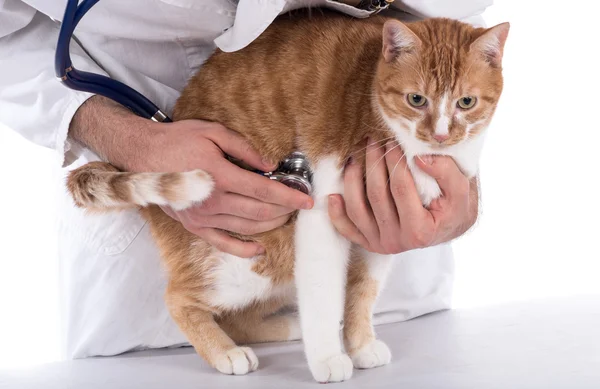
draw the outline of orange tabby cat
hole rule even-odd
[[[489,124],[502,90],[501,58],[509,27],[506,23],[486,30],[448,19],[433,19],[407,24],[381,17],[358,20],[328,11],[308,17],[303,12],[280,18],[249,46],[235,53],[216,52],[189,83],[175,106],[174,120],[200,119],[218,122],[243,135],[264,157],[280,161],[296,150],[305,154],[312,165],[314,209],[300,212],[284,226],[268,233],[247,237],[265,246],[266,253],[248,261],[216,250],[162,212],[158,204],[183,209],[209,197],[214,183],[207,173],[200,171],[181,173],[122,173],[107,163],[91,163],[72,172],[67,184],[77,205],[98,211],[141,205],[168,271],[169,283],[166,298],[170,313],[196,350],[212,366],[226,374],[245,374],[256,369],[259,362],[250,348],[238,346],[249,343],[303,339],[309,368],[318,382],[334,382],[351,378],[353,367],[370,368],[389,363],[391,356],[387,345],[376,339],[371,322],[373,306],[389,269],[390,256],[369,253],[352,245],[336,233],[327,216],[326,201],[328,194],[342,193],[342,170],[355,145],[364,138],[382,142],[391,137],[402,145],[424,205],[441,195],[436,182],[413,165],[413,157],[423,154],[450,154],[469,177],[475,176],[485,130]],[[300,318],[281,309],[297,304]],[[344,318],[343,344],[338,335]]]

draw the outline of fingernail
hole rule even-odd
[[[427,156],[423,156],[422,159],[425,164],[432,165],[433,163],[433,157],[430,155],[425,155]]]
[[[257,252],[256,250],[257,255],[260,255],[265,253],[265,248],[261,246],[257,249]]]
[[[272,169],[273,171],[276,168],[277,164],[273,162],[266,158],[262,160],[263,165]]]
[[[336,197],[333,195],[329,195],[328,198],[329,205],[333,207],[337,207],[338,205],[338,203]]]
[[[347,166],[351,165],[355,163],[355,159],[352,155],[348,160],[346,164],[346,166]]]
[[[309,210],[313,208],[313,204],[314,204],[312,200],[312,199],[308,201],[303,205],[302,209]]]

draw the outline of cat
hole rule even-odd
[[[372,324],[372,310],[390,267],[391,256],[370,253],[339,236],[328,218],[326,199],[329,194],[343,193],[342,172],[357,143],[366,138],[378,143],[393,138],[401,144],[424,207],[441,195],[437,182],[418,169],[412,159],[424,154],[451,155],[467,177],[475,177],[485,133],[495,111],[503,87],[502,56],[509,29],[508,22],[491,28],[477,28],[455,20],[435,18],[405,24],[382,16],[361,20],[328,11],[309,15],[301,12],[278,18],[262,35],[241,51],[227,53],[217,50],[191,79],[174,107],[173,120],[199,119],[218,122],[244,136],[267,159],[278,162],[296,150],[305,154],[312,165],[314,209],[298,211],[287,224],[270,232],[242,238],[259,242],[267,252],[248,261],[216,250],[165,214],[158,205],[184,209],[210,197],[214,179],[201,170],[179,173],[123,173],[108,163],[93,162],[70,172],[66,183],[77,207],[106,211],[128,207],[139,207],[160,250],[169,280],[165,298],[172,317],[200,356],[221,373],[240,375],[258,369],[258,358],[246,344],[303,339],[309,369],[317,382],[336,382],[350,379],[354,368],[373,368],[391,362],[389,346],[376,338]],[[296,305],[299,314],[285,310]],[[358,154],[359,163],[364,164],[364,155]],[[343,337],[338,336],[343,322]]]

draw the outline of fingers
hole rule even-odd
[[[223,193],[215,197],[216,204],[211,209],[207,209],[208,214],[226,214],[240,217],[246,219],[258,221],[268,221],[286,215],[290,215],[295,209],[285,207],[278,205],[267,203],[248,197],[232,193]],[[204,211],[201,206],[200,212]],[[210,205],[210,200],[206,205]]]
[[[257,243],[251,242],[244,242],[234,238],[224,232],[210,228],[202,228],[194,231],[191,231],[219,250],[243,258],[250,258],[264,253],[264,248]]]
[[[386,150],[385,145],[369,145],[366,154],[366,172],[367,176],[366,180],[367,192],[367,196],[375,217],[380,233],[381,242],[390,242],[395,241],[399,232],[399,225],[398,214],[388,186],[388,174],[385,157],[391,150]]]
[[[403,151],[398,147],[388,152],[386,156],[386,162],[390,177],[390,189],[399,217],[401,226],[408,223],[421,219],[427,216],[427,212],[423,207],[412,176],[407,164],[407,159]]]
[[[213,216],[206,216],[194,219],[190,224],[195,225],[200,225],[203,227],[216,228],[237,233],[248,236],[263,233],[274,229],[283,225],[288,221],[290,216],[286,215],[266,221],[256,221],[229,215],[215,215]]]
[[[225,232],[210,228],[190,228],[186,227],[190,232],[200,237],[219,250],[243,258],[250,258],[264,253],[264,248],[256,242],[244,242],[232,237]],[[180,220],[179,214],[168,207],[160,207],[170,217],[178,221]],[[188,221],[190,219],[184,216],[184,220]],[[184,228],[189,223],[190,222],[184,224]]]
[[[372,243],[379,242],[379,228],[372,212],[367,202],[365,190],[365,185],[363,180],[364,168],[353,159],[345,168],[344,181],[344,197],[347,215],[354,225],[358,227],[367,240]]]
[[[309,196],[297,190],[290,188],[283,184],[269,179],[259,174],[242,169],[232,164],[228,164],[222,167],[220,174],[224,177],[222,182],[224,191],[235,193],[264,202],[278,205],[284,207],[294,209],[311,209],[314,204],[313,199]]]
[[[332,222],[337,231],[343,236],[350,241],[363,247],[368,249],[369,243],[366,238],[347,215],[343,198],[339,195],[330,195],[328,199],[329,206],[328,207],[329,215]]]
[[[250,144],[250,143],[237,133],[220,125],[215,123],[213,131],[207,132],[207,137],[211,140],[228,155],[237,159],[240,159],[254,168],[263,171],[273,171],[276,167],[276,161],[265,161],[260,155]]]

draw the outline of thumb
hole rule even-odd
[[[426,156],[416,157],[415,162],[421,170],[435,179],[442,190],[446,193],[458,180],[467,178],[461,172],[459,167],[451,157],[447,156],[434,156],[428,155]]]

